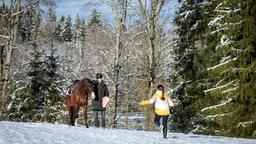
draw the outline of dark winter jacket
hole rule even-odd
[[[92,110],[95,111],[105,111],[106,109],[107,108],[103,108],[102,105],[102,100],[104,96],[108,96],[109,98],[109,92],[107,86],[104,82],[100,82],[102,83],[95,83],[94,86],[95,99],[93,100],[92,101]]]

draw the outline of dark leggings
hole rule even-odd
[[[162,118],[163,132],[163,137],[166,138],[167,134],[167,129],[168,115],[162,116],[155,114],[155,116],[154,121],[157,126],[160,127],[160,119]]]
[[[106,124],[106,111],[98,111],[93,111],[94,122],[94,126],[97,127],[99,127],[98,114],[100,112],[101,114],[101,118],[102,122],[101,120],[102,124],[102,127],[105,128]]]

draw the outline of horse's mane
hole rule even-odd
[[[88,78],[84,78],[79,82],[84,84],[87,83],[91,83],[91,80]]]
[[[89,83],[90,85],[91,81],[89,78],[83,78],[80,82],[80,84],[84,87]]]

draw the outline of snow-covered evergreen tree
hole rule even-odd
[[[71,16],[69,14],[65,19],[62,31],[61,32],[61,36],[62,36],[64,41],[69,42],[73,41],[72,40],[73,35],[72,30]]]
[[[99,13],[95,8],[92,12],[90,21],[89,22],[88,26],[102,26],[101,17],[100,13]]]
[[[208,24],[212,40],[209,44],[209,52],[210,60],[207,68],[208,78],[212,79],[211,84],[205,92],[207,98],[211,98],[205,106],[210,106],[203,109],[201,111],[205,119],[206,124],[203,126],[210,127],[206,131],[209,133],[236,136],[252,136],[254,132],[255,128],[254,124],[256,119],[253,115],[255,115],[255,110],[247,111],[253,107],[254,107],[251,101],[253,96],[252,91],[255,91],[255,87],[250,84],[254,82],[251,71],[255,62],[255,46],[253,49],[253,36],[255,39],[255,34],[251,33],[256,29],[252,26],[253,20],[255,24],[255,18],[252,18],[250,12],[256,4],[249,0],[245,1],[236,1],[228,0],[226,1],[215,1],[211,4],[213,9],[211,11],[212,15],[211,20]],[[247,50],[251,51],[247,54]],[[247,85],[251,85],[248,88]]]
[[[59,59],[57,55],[56,50],[52,45],[51,48],[49,50],[49,54],[45,56],[44,62],[46,74],[45,80],[47,84],[47,87],[45,91],[44,92],[46,96],[45,107],[43,114],[44,120],[50,122],[62,121],[63,123],[63,115],[65,108],[64,102],[64,98],[61,92],[63,92],[60,90],[64,88],[62,86],[63,84],[62,79],[58,72],[60,64],[59,63]]]
[[[180,100],[180,104],[176,109],[175,115],[173,116],[174,120],[171,127],[177,131],[189,132],[194,126],[194,120],[195,120],[198,108],[197,101],[201,97],[203,97],[202,89],[203,77],[205,73],[203,64],[202,51],[205,47],[206,30],[207,12],[207,4],[191,0],[188,0],[183,3],[176,16],[175,21],[178,27],[176,31],[178,36],[176,45],[173,50],[174,57],[174,61],[173,68],[176,70],[172,77],[172,86],[174,86],[174,92],[176,97]]]
[[[74,26],[74,32],[73,39],[75,43],[77,40],[80,40],[82,33],[81,34],[82,30],[81,32],[82,24],[82,22],[79,15],[77,15],[76,18]]]
[[[177,23],[179,27],[178,32],[184,32],[179,34],[178,40],[184,45],[184,49],[179,49],[183,46],[179,44],[175,52],[179,57],[183,57],[184,61],[190,60],[190,64],[182,63],[182,59],[176,61],[175,65],[181,66],[177,70],[179,78],[182,78],[182,87],[178,93],[182,95],[177,97],[182,101],[177,108],[177,112],[174,119],[182,129],[183,125],[187,131],[191,128],[196,128],[191,132],[218,135],[241,136],[245,136],[253,137],[255,130],[255,118],[254,116],[255,110],[250,109],[253,107],[253,91],[255,91],[255,86],[251,85],[254,81],[252,69],[255,69],[255,44],[253,47],[253,42],[256,35],[252,33],[256,26],[252,26],[256,19],[252,17],[251,12],[255,8],[255,4],[251,1],[236,1],[228,0],[224,1],[218,0],[209,2],[207,1],[196,2],[187,0],[183,4],[180,10]],[[197,21],[193,21],[190,17],[195,18],[195,12],[199,12],[199,16]],[[197,51],[185,51],[194,45]],[[183,13],[182,9],[190,4],[190,6]],[[183,39],[183,35],[188,36],[187,39]],[[181,27],[182,21],[186,27]],[[187,75],[186,71],[193,75]],[[190,55],[193,57],[185,57]]]
[[[53,34],[55,30],[56,25],[56,21],[57,17],[56,19],[55,8],[52,6],[50,6],[48,10],[46,21],[45,25],[45,29],[46,37],[50,39],[54,38],[53,37]]]

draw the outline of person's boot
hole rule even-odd
[[[165,129],[164,127],[162,131],[163,137],[164,138],[166,139],[167,137],[167,127],[165,127]]]

